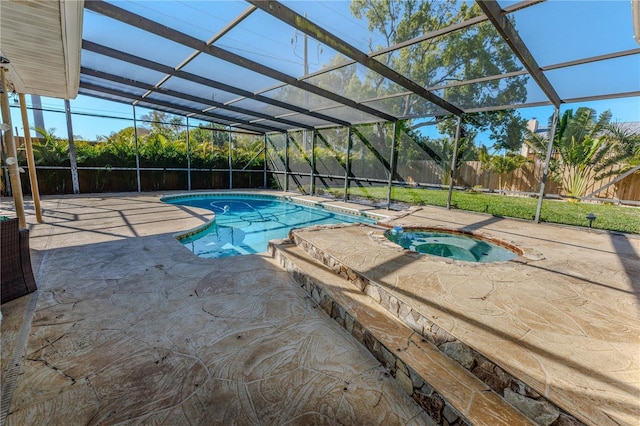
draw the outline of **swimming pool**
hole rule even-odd
[[[385,236],[391,241],[406,249],[421,253],[471,262],[484,263],[506,261],[517,258],[519,254],[510,249],[486,240],[463,233],[437,231],[425,229],[405,229],[397,227],[385,232]]]
[[[341,213],[321,206],[309,206],[276,196],[263,196],[220,194],[221,195],[163,197],[164,202],[208,209],[215,213],[214,223],[200,231],[179,240],[196,255],[207,258],[217,258],[258,253],[267,251],[268,240],[286,238],[291,229],[311,226],[344,223],[375,223],[376,219],[361,215]]]

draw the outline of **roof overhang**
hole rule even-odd
[[[66,0],[44,1],[22,0],[1,0],[0,5],[0,54],[9,60],[7,78],[9,87],[19,93],[32,94],[56,98],[73,99],[78,95],[84,0]]]

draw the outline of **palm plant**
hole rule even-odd
[[[108,167],[135,167],[136,163],[136,154],[134,130],[133,127],[128,127],[114,133],[106,138],[103,156],[103,163]]]
[[[166,183],[166,169],[170,167],[182,167],[186,166],[186,142],[182,141],[175,141],[170,139],[165,135],[160,132],[153,132],[144,138],[140,146],[140,152],[141,166],[146,167],[163,168],[159,171],[151,171],[153,189],[160,189],[164,187]]]
[[[33,140],[33,146],[35,161],[36,165],[59,166],[68,165],[70,164],[68,146],[68,141],[58,138],[54,136],[55,129],[51,129],[48,131],[42,128],[34,129],[44,137]]]
[[[623,162],[620,164],[620,159],[610,160],[606,163],[607,166],[616,165],[621,166],[621,168],[615,169],[613,174],[618,174],[623,173],[632,167],[640,165],[640,134],[631,127],[620,123],[614,123],[607,126],[607,133],[610,143],[620,152]]]
[[[35,164],[39,166],[70,166],[69,149],[68,141],[58,138],[54,135],[55,129],[46,130],[41,128],[34,129],[44,137],[33,140],[33,147]],[[47,187],[55,193],[64,193],[65,185],[64,170],[52,169],[54,170],[46,170],[40,173]]]
[[[260,139],[253,138],[243,139],[239,138],[236,142],[235,148],[232,153],[233,168],[249,168],[250,170],[261,169],[263,165],[262,154],[263,143]]]
[[[606,111],[599,115],[592,108],[580,107],[576,111],[568,110],[563,114],[557,125],[553,143],[553,148],[557,155],[550,163],[551,178],[561,184],[564,191],[567,195],[578,198],[584,196],[591,182],[600,180],[611,175],[622,173],[624,169],[611,168],[613,165],[624,164],[633,156],[628,147],[631,141],[627,139],[618,140],[612,132],[611,117],[611,111]],[[529,132],[525,142],[534,149],[539,156],[544,156],[549,140],[547,135],[542,135]]]

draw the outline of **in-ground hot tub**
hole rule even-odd
[[[408,250],[420,253],[444,257],[463,261],[483,263],[509,261],[520,256],[523,252],[516,247],[494,240],[489,240],[473,234],[461,231],[423,228],[409,228],[395,227],[385,232],[385,237],[392,242]]]

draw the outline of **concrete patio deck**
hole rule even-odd
[[[45,224],[36,224],[30,215],[32,263],[40,291],[2,305],[2,348],[3,424],[12,425],[149,424],[268,424],[432,424],[422,409],[402,391],[375,358],[313,304],[310,299],[271,258],[263,254],[218,260],[196,258],[173,237],[173,233],[200,225],[211,217],[210,212],[160,203],[158,194],[112,194],[103,196],[70,196],[43,199]],[[6,198],[2,204],[4,215],[12,206]]]
[[[30,216],[32,260],[40,291],[2,306],[2,361],[3,403],[12,390],[11,404],[3,407],[6,424],[137,424],[142,423],[189,424],[430,424],[430,419],[398,386],[376,359],[323,313],[267,254],[214,260],[199,259],[180,246],[171,234],[199,225],[211,216],[202,210],[162,204],[156,194],[111,194],[103,196],[69,196],[44,199],[46,224],[36,225]],[[319,231],[298,231],[300,237],[409,302],[411,307],[493,361],[586,424],[640,424],[640,237],[614,234],[511,220],[436,208],[423,208],[396,220],[393,224],[453,227],[492,235],[542,255],[540,260],[481,266],[411,255],[384,244],[365,226]]]

